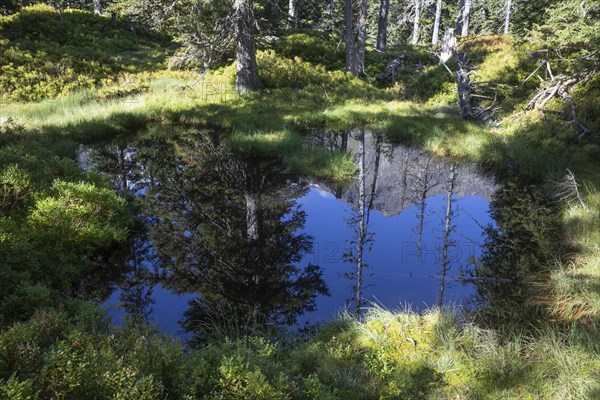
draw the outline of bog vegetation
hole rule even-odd
[[[453,55],[444,64],[431,44],[436,5],[426,1],[390,1],[387,46],[378,52],[369,43],[378,33],[373,15],[380,15],[379,2],[369,2],[363,70],[348,65],[341,1],[302,1],[286,21],[287,2],[258,2],[254,8],[257,70],[261,90],[247,90],[259,81],[239,80],[231,37],[219,36],[224,22],[244,25],[244,11],[231,12],[228,2],[183,2],[174,10],[168,4],[120,0],[113,3],[61,1],[25,6],[11,0],[0,5],[0,380],[1,399],[448,399],[592,399],[600,397],[600,192],[600,108],[600,5],[597,0],[514,2],[487,0],[473,3],[469,35],[459,38],[453,54],[468,54],[474,118],[463,120],[457,107],[456,79],[460,66]],[[352,179],[357,170],[349,156],[308,147],[305,138],[320,130],[341,130],[359,127],[387,132],[387,138],[451,159],[477,162],[498,175],[515,175],[525,182],[540,184],[544,192],[556,192],[557,182],[571,182],[571,191],[553,201],[552,216],[515,222],[512,228],[527,232],[532,242],[515,244],[553,250],[542,262],[511,265],[522,279],[519,309],[479,309],[468,315],[451,309],[433,309],[420,315],[407,310],[389,311],[374,307],[360,318],[346,313],[318,330],[294,334],[268,328],[255,319],[220,310],[233,320],[224,326],[217,317],[202,327],[203,340],[190,347],[158,332],[153,326],[133,320],[123,328],[112,327],[95,300],[108,297],[107,274],[127,270],[118,260],[142,222],[136,217],[137,199],[116,190],[104,176],[82,170],[77,161],[77,146],[133,135],[154,124],[211,128],[224,132],[231,152],[273,156],[288,170],[334,182]],[[467,1],[442,1],[441,26],[452,26]],[[537,223],[561,225],[560,234],[551,244],[531,233]],[[388,80],[374,78],[401,54],[404,60]],[[189,12],[196,7],[206,12],[206,21]],[[360,21],[355,45],[360,49]]]

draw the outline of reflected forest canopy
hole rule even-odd
[[[184,330],[199,340],[218,325],[248,329],[269,326],[273,328],[330,319],[326,312],[345,307],[358,315],[373,302],[395,308],[407,301],[441,307],[447,304],[477,305],[497,317],[507,309],[525,315],[529,312],[523,287],[525,279],[539,263],[552,257],[558,233],[553,229],[541,230],[533,221],[554,217],[550,205],[543,206],[544,195],[522,182],[501,179],[499,184],[479,173],[473,166],[448,163],[428,157],[422,151],[386,142],[385,135],[363,130],[324,133],[305,145],[351,156],[359,171],[352,181],[333,183],[295,172],[277,156],[236,147],[216,131],[190,129],[176,130],[157,127],[137,135],[133,141],[81,147],[78,160],[83,167],[106,175],[120,193],[133,197],[139,206],[140,227],[131,240],[129,255],[116,265],[125,264],[112,281],[120,288],[118,304],[130,318],[151,322],[153,306],[162,301],[154,286],[181,296],[177,304],[186,303],[179,322]],[[307,211],[310,217],[313,192],[318,206],[330,196],[341,201],[340,218],[345,226],[333,237],[341,244],[334,260],[316,256],[314,233],[322,241],[327,222],[321,221],[307,229]],[[378,235],[398,235],[398,241],[389,247]],[[394,281],[400,285],[388,290],[385,283]],[[410,285],[421,288],[412,298]],[[487,220],[488,200],[492,219]]]
[[[303,227],[305,216],[294,201],[307,191],[306,185],[298,184],[277,159],[259,159],[248,154],[235,155],[228,151],[220,136],[211,132],[192,132],[176,140],[151,132],[134,143],[137,149],[113,147],[117,157],[110,153],[111,146],[90,153],[95,165],[106,165],[112,161],[127,158],[128,162],[119,161],[110,168],[104,168],[120,186],[129,181],[129,189],[139,194],[143,215],[149,230],[148,235],[160,264],[161,278],[164,286],[176,292],[199,294],[186,313],[184,327],[193,331],[204,322],[222,322],[236,318],[256,324],[275,323],[294,324],[298,315],[314,309],[314,298],[320,294],[327,294],[327,287],[321,277],[321,267],[309,263],[302,267],[296,266],[304,254],[311,251],[312,241],[309,235],[297,231]]]

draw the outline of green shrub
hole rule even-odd
[[[9,165],[8,167],[0,171],[0,215],[6,215],[10,213],[18,212],[22,209],[27,207],[33,202],[33,190],[31,186],[30,178],[28,173],[16,165]]]
[[[33,388],[33,384],[32,380],[28,380],[20,381],[12,375],[9,379],[4,382],[0,381],[0,399],[13,400],[33,400],[38,398],[37,392],[35,392]]]
[[[125,201],[116,195],[113,190],[106,188],[101,188],[88,183],[73,183],[56,180],[52,186],[58,195],[44,198],[37,201],[34,209],[28,219],[31,228],[63,240],[75,246],[89,247],[93,248],[107,246],[115,242],[123,241],[127,236],[127,229],[129,218]]]
[[[46,354],[46,361],[39,376],[45,397],[67,399],[107,399],[132,400],[136,399],[151,400],[160,398],[162,387],[152,376],[144,374],[127,364],[125,359],[116,354],[108,343],[98,342],[94,337],[74,331],[65,340],[61,341]]]
[[[291,59],[280,57],[273,51],[259,51],[257,54],[257,62],[259,66],[259,74],[264,85],[268,88],[280,88],[287,87],[300,89],[310,85],[323,85],[328,81],[328,76],[324,67],[305,62],[299,57]]]
[[[271,45],[275,52],[289,59],[294,59],[297,57],[305,61],[322,67],[330,71],[337,70],[343,70],[345,67],[345,56],[343,47],[339,47],[335,41],[328,34],[314,33],[307,33],[293,33],[283,37]]]
[[[111,26],[110,19],[79,10],[64,10],[64,21],[60,20],[58,11],[47,5],[39,4],[30,7],[26,7],[19,13],[9,16],[0,16],[0,100],[35,101],[59,96],[73,91],[97,86],[104,80],[126,72],[137,72],[142,67],[149,69],[163,66],[164,56],[159,44],[151,40]]]
[[[44,351],[50,347],[57,339],[62,337],[68,327],[68,323],[65,313],[52,311],[37,312],[34,318],[26,322],[16,323],[0,333],[0,380],[7,379],[16,374],[27,377],[37,373],[44,362]]]

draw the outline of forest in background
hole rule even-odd
[[[0,7],[0,399],[139,399],[254,398],[258,399],[473,398],[597,398],[600,394],[600,298],[598,289],[600,257],[600,174],[600,107],[600,2],[588,0],[316,1],[85,1],[24,2],[2,0]],[[104,176],[82,171],[75,160],[79,143],[102,143],[148,131],[148,140],[159,140],[150,127],[156,125],[219,130],[230,153],[270,157],[289,170],[333,182],[352,180],[357,171],[348,156],[306,148],[304,139],[320,131],[362,128],[386,132],[387,140],[406,144],[454,161],[474,161],[499,176],[518,177],[516,187],[537,185],[541,193],[553,197],[552,207],[532,202],[536,212],[524,220],[502,217],[504,233],[517,231],[525,240],[493,256],[498,270],[523,278],[517,298],[466,316],[453,310],[433,309],[423,315],[372,308],[362,316],[345,315],[314,332],[291,335],[268,329],[239,310],[221,309],[223,314],[237,316],[230,324],[219,323],[222,315],[200,329],[207,340],[189,347],[161,334],[149,325],[133,320],[123,328],[111,327],[96,300],[104,298],[100,283],[139,227],[135,200],[114,189]],[[506,188],[496,199],[513,210],[523,207]],[[543,258],[527,258],[530,249],[542,250]],[[538,225],[559,227],[558,233],[537,230]]]

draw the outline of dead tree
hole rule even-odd
[[[421,9],[421,0],[415,0],[415,12],[413,26],[412,41],[412,45],[417,45],[419,40],[420,23]]]
[[[295,28],[296,26],[297,14],[297,0],[289,0],[288,15],[288,28]]]
[[[464,0],[464,6],[462,12],[462,17],[461,36],[464,37],[468,36],[469,30],[470,15],[471,13],[472,0]]]
[[[456,67],[456,76],[458,100],[458,105],[463,119],[471,119],[473,116],[473,111],[471,101],[471,85],[468,66],[468,55],[464,52],[457,52],[456,57],[457,66]]]
[[[570,106],[571,121],[568,122],[575,127],[580,139],[581,139],[591,132],[578,118],[575,103],[568,92],[576,85],[587,78],[589,74],[583,72],[576,76],[567,77],[563,76],[554,76],[550,67],[550,62],[547,60],[543,60],[540,66],[531,74],[525,79],[524,83],[539,70],[545,66],[550,77],[550,81],[541,88],[533,97],[527,105],[527,109],[531,110],[536,109],[543,112],[558,113],[543,108],[554,98],[559,98]]]
[[[393,60],[389,63],[387,65],[376,77],[376,81],[380,84],[391,80],[395,84],[395,75],[398,69],[403,66],[406,59],[405,55],[400,55]]]
[[[358,74],[363,74],[365,67],[366,44],[367,34],[368,10],[368,0],[360,0],[359,12],[357,26],[357,46],[356,50],[357,60]]]
[[[507,0],[506,9],[505,21],[504,30],[504,34],[507,35],[508,35],[509,31],[511,14],[512,2],[512,0]]]
[[[438,43],[439,39],[439,30],[441,21],[442,7],[442,0],[437,0],[435,17],[432,36],[432,44],[435,45]]]
[[[571,170],[567,169],[567,173],[561,182],[555,182],[555,197],[557,201],[570,203],[574,201],[580,204],[582,208],[586,211],[590,210],[589,209],[583,200],[582,196],[580,192],[580,186],[577,182],[573,173]]]

